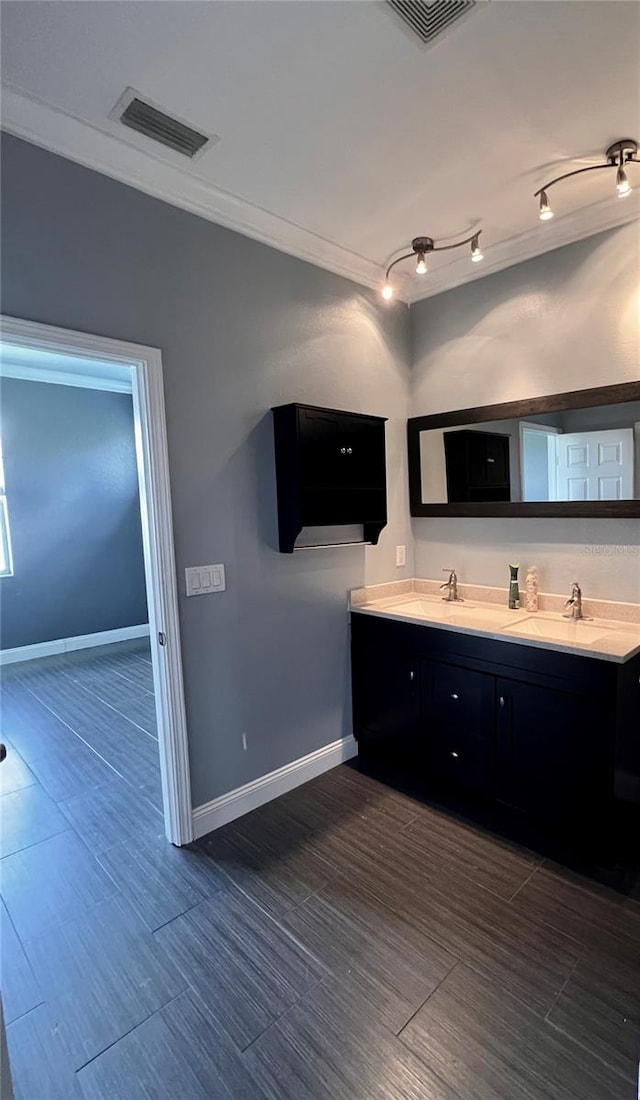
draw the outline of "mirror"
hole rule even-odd
[[[640,515],[640,382],[619,385],[427,417],[414,418],[408,422],[411,505],[412,515]]]

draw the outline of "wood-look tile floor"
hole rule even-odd
[[[164,842],[160,815],[147,796],[142,758],[126,779],[105,763],[110,731],[117,736],[125,720],[150,737],[149,675],[139,654],[127,685],[127,657],[112,654],[107,666],[66,669],[69,690],[43,664],[34,679],[8,676],[3,730],[10,747],[11,767],[3,776],[10,849],[1,863],[3,992],[17,1100],[530,1100],[636,1100],[640,1020],[640,891],[632,880],[620,892],[445,810],[393,790],[355,767],[341,766],[182,851]],[[27,808],[23,822],[15,800],[22,793]],[[82,750],[72,762],[73,737]]]

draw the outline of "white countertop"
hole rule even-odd
[[[490,600],[463,599],[459,602],[447,602],[429,588],[437,587],[437,582],[413,581],[356,590],[351,594],[350,609],[360,613],[472,635],[621,663],[640,653],[640,607],[638,622],[621,619],[593,617],[575,621],[556,611],[542,610],[535,613],[508,609],[506,591],[502,605]],[[607,609],[616,608],[614,604],[607,604]]]

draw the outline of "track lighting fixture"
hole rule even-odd
[[[548,220],[553,217],[553,212],[548,201],[547,192],[549,188],[566,179],[584,173],[604,169],[616,169],[616,185],[618,198],[622,198],[630,194],[631,188],[625,169],[626,165],[640,163],[638,156],[638,143],[632,139],[622,139],[609,146],[605,152],[605,162],[571,171],[557,177],[544,184],[544,186],[534,193],[534,197],[539,197],[539,220]]]
[[[393,296],[393,287],[390,281],[390,273],[397,264],[409,258],[416,257],[416,274],[423,275],[427,273],[427,255],[433,252],[451,250],[467,244],[471,244],[471,258],[473,262],[479,262],[484,258],[479,243],[479,238],[482,231],[478,229],[476,233],[454,244],[448,245],[437,245],[433,239],[425,236],[417,237],[410,243],[412,251],[404,254],[393,261],[386,270],[385,281],[381,291],[383,299],[390,300]]]

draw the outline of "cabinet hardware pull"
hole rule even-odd
[[[451,697],[453,700],[457,700],[459,699],[459,695],[457,693],[453,693],[452,692]]]
[[[414,680],[414,671],[410,671],[409,677],[411,682],[412,681]]]
[[[346,447],[341,447],[340,449],[340,453],[344,455],[345,453],[346,455],[347,451]]]
[[[495,464],[495,459],[493,458],[487,458],[487,463],[490,464]]]
[[[162,646],[166,646],[166,636],[164,632],[159,632],[158,635],[158,640],[160,645]]]
[[[505,700],[504,696],[500,696],[499,701],[500,706],[503,707],[505,706]]]
[[[352,454],[352,449],[353,448],[349,447],[347,449],[347,454]]]
[[[459,758],[459,756],[458,752],[454,751],[452,751],[450,755],[454,758]]]

